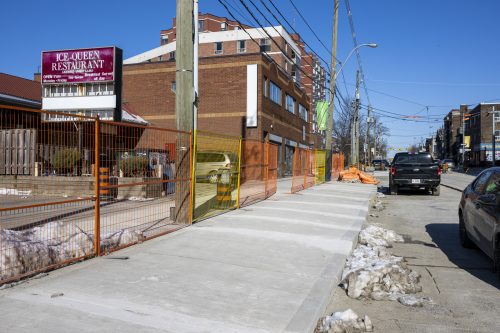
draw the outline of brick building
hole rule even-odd
[[[199,94],[198,129],[218,133],[222,133],[250,139],[267,140],[279,144],[279,176],[291,174],[292,158],[295,147],[319,147],[322,141],[315,138],[315,118],[311,108],[312,82],[309,89],[303,83],[299,68],[302,63],[303,50],[281,26],[264,28],[276,44],[260,29],[245,27],[246,31],[240,30],[238,23],[227,19],[208,14],[201,14],[199,18]],[[132,107],[136,112],[153,125],[175,128],[175,32],[175,18],[173,28],[161,31],[160,38],[161,46],[125,60],[123,74],[123,103]],[[257,121],[255,125],[247,126],[247,104],[257,103]],[[255,88],[249,88],[248,84],[250,76],[257,81]]]
[[[466,135],[470,135],[470,146],[471,150],[470,155],[470,163],[473,165],[486,165],[492,162],[493,140],[493,127],[495,124],[495,148],[497,165],[500,160],[500,104],[496,103],[480,103],[468,112],[471,115],[469,121],[466,122]],[[497,111],[495,119],[494,118],[493,111]]]
[[[461,105],[459,109],[452,109],[444,118],[444,124],[443,147],[443,158],[452,159],[457,163],[460,161],[460,146],[462,143],[462,115],[466,113],[468,108],[467,105]]]

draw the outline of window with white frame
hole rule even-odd
[[[161,35],[161,45],[168,44],[168,36],[166,35]]]
[[[260,39],[260,51],[263,52],[270,52],[271,50],[271,39],[269,38],[264,38]]]
[[[301,118],[306,121],[307,121],[307,109],[301,104],[299,104],[299,114],[300,118]]]
[[[293,114],[295,114],[295,99],[291,96],[287,94],[286,95],[286,110],[292,113]]]
[[[221,42],[217,42],[213,45],[215,46],[214,51],[215,54],[222,54],[223,52],[223,43]]]
[[[171,51],[169,54],[169,60],[175,60],[176,54],[176,52],[175,51]]]
[[[171,84],[171,91],[175,93],[176,91],[176,81],[172,81]]]
[[[221,25],[221,31],[226,31],[227,27],[227,24],[224,22],[222,22]]]
[[[246,41],[244,40],[240,40],[238,41],[237,42],[237,53],[245,53],[246,51]]]
[[[280,87],[276,85],[273,81],[270,81],[269,87],[270,85],[270,91],[269,93],[271,101],[272,101],[277,104],[282,105],[281,96],[282,98],[282,91]]]

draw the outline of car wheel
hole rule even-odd
[[[398,193],[398,186],[396,185],[390,185],[390,194],[393,195],[397,195]]]
[[[465,226],[465,222],[462,213],[459,213],[459,231],[460,241],[461,245],[465,248],[472,248],[474,247],[474,243],[472,241],[469,237],[468,233]]]
[[[440,194],[440,186],[436,186],[438,187],[432,188],[432,195],[435,196],[439,196]]]
[[[211,171],[208,175],[208,179],[209,183],[214,184],[218,182],[218,173],[215,171]]]

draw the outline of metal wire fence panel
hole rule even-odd
[[[195,221],[215,215],[228,210],[233,209],[238,207],[240,172],[241,139],[237,138],[197,131],[195,135],[195,140],[193,176],[194,181],[193,212],[193,221]]]
[[[278,164],[278,145],[267,142],[265,143],[266,155],[267,171],[266,178],[266,199],[276,193],[277,189]]]
[[[344,170],[344,157],[343,153],[334,153],[332,156],[332,180],[338,180],[341,171]]]
[[[308,162],[308,155],[309,149],[296,148],[294,153],[293,162],[292,185],[291,192],[294,193],[304,189],[305,187]]]
[[[101,121],[95,118],[0,105],[0,283],[16,279],[91,256],[112,251],[172,231],[189,224],[191,220],[191,133],[125,123]],[[184,162],[188,169],[179,171],[178,158]]]
[[[292,185],[291,192],[294,193],[312,186],[315,184],[315,165],[316,157],[312,150],[304,148],[296,148],[294,153],[293,168]]]
[[[93,118],[58,113],[59,117],[47,122],[49,113],[26,108],[0,106],[0,281],[6,281],[95,254],[94,238],[95,224],[94,179],[91,174],[94,163],[94,131],[95,123]]]
[[[266,187],[268,170],[267,152],[266,143],[258,141],[245,139],[247,140],[242,140],[241,162],[240,173],[241,171],[240,182],[240,192],[239,205],[240,207],[249,205],[258,201],[265,200],[267,196]]]
[[[101,202],[100,215],[100,227],[101,251],[108,252],[163,234],[170,232],[190,223],[189,219],[182,220],[176,219],[176,214],[184,217],[190,214],[179,214],[176,204],[176,190],[190,193],[191,182],[189,178],[179,178],[176,173],[176,161],[177,151],[181,150],[190,155],[189,133],[166,129],[105,121],[101,121],[99,136],[99,198]],[[190,199],[186,198],[188,204],[180,206],[188,212]]]
[[[326,160],[326,151],[324,150],[314,150],[314,173],[315,177],[314,184],[317,185],[325,182]]]

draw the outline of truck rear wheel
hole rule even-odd
[[[440,187],[439,185],[433,188],[432,189],[432,195],[435,196],[439,196],[440,194]]]
[[[390,194],[393,195],[397,195],[398,193],[398,186],[396,185],[390,185]]]

